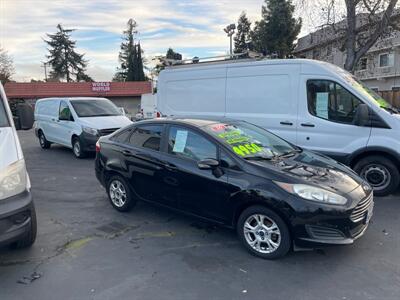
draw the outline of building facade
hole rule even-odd
[[[107,98],[113,102],[117,107],[123,107],[128,114],[133,115],[137,113],[141,99],[141,95],[152,92],[152,84],[148,81],[143,82],[74,82],[70,83],[62,82],[41,82],[27,83],[7,82],[4,87],[7,97],[11,104],[16,101],[23,101],[28,102],[34,105],[36,101],[41,98],[56,97],[102,97]]]
[[[359,62],[354,73],[360,79],[373,89],[380,92],[391,91],[400,91],[400,31],[393,31],[388,34],[383,35]],[[321,60],[331,63],[344,68],[346,57],[346,53],[342,49],[343,41],[336,32],[345,29],[344,21],[337,23],[335,30],[331,27],[327,27],[319,30],[299,39],[294,53],[296,57]],[[364,20],[363,16],[359,16],[357,24],[360,28],[365,25],[366,20]]]

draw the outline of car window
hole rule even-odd
[[[133,128],[130,128],[126,129],[113,136],[111,139],[117,142],[124,143],[126,143],[131,134],[133,130]]]
[[[163,129],[163,125],[143,125],[135,128],[132,134],[129,139],[129,142],[132,146],[146,148],[158,151],[160,150],[161,137]]]
[[[68,105],[65,101],[61,101],[60,103],[59,112],[59,119],[62,120],[70,120],[71,116],[71,113]]]
[[[168,153],[184,158],[188,158],[193,160],[198,161],[208,158],[217,159],[217,147],[213,143],[203,136],[189,129],[183,127],[175,126],[171,126],[169,130],[168,139]]]
[[[342,123],[353,124],[358,105],[362,103],[360,100],[340,85],[340,84],[327,80],[309,80],[307,83],[307,87],[308,109],[311,114],[317,117],[328,120]]]
[[[233,169],[238,170],[239,168],[235,161],[227,154],[226,153],[225,151],[221,150],[220,153],[220,165],[225,168]]]
[[[9,127],[9,123],[7,115],[5,110],[4,103],[0,94],[0,127]]]

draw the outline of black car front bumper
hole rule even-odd
[[[19,194],[0,201],[0,247],[14,242],[19,240],[25,236],[31,229],[32,215],[34,208],[32,197],[30,191],[25,191]]]
[[[357,239],[364,235],[368,227],[373,211],[374,204],[372,193],[360,201],[353,207],[344,212],[338,214],[330,211],[325,212],[321,212],[313,218],[305,220],[298,219],[296,225],[292,227],[295,234],[294,242],[297,247],[314,248],[319,246],[334,245],[346,245],[351,244]]]

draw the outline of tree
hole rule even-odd
[[[291,0],[265,0],[265,6],[262,6],[262,19],[255,23],[255,27],[251,35],[255,50],[267,54],[275,54],[280,58],[288,57],[292,52],[294,48],[294,42],[300,32],[302,24],[301,18],[297,19],[293,17],[295,8]]]
[[[55,34],[47,34],[49,40],[44,40],[50,47],[48,50],[50,55],[47,55],[48,63],[51,67],[50,77],[56,79],[65,79],[69,82],[73,81],[73,76],[75,76],[77,81],[85,74],[88,61],[84,59],[84,54],[80,54],[75,51],[76,45],[76,41],[71,41],[71,33],[76,29],[64,29],[61,24],[57,24],[57,31]]]
[[[168,49],[165,56],[159,56],[154,58],[153,60],[157,60],[157,62],[155,66],[150,72],[152,77],[157,77],[161,71],[165,68],[165,62],[163,62],[163,59],[176,60],[182,60],[182,54],[179,53],[174,51],[172,48],[168,48]]]
[[[14,72],[13,60],[12,60],[11,56],[9,56],[7,51],[6,51],[0,47],[0,82],[4,84],[5,83],[10,81]]]
[[[127,29],[123,33],[123,42],[121,43],[119,56],[120,66],[114,76],[113,81],[143,81],[147,79],[144,74],[143,65],[142,50],[140,44],[135,42],[135,38],[138,33],[137,28],[137,23],[134,19],[129,19],[127,23]]]
[[[245,12],[242,12],[238,20],[237,31],[237,32],[234,38],[234,53],[242,53],[247,50],[248,50],[248,42],[250,42],[251,36],[250,37],[251,29],[251,23],[247,17]]]
[[[400,13],[396,8],[399,0],[344,0],[344,5],[335,0],[326,0],[318,3],[319,12],[324,20],[320,27],[330,29],[330,35],[340,42],[340,49],[346,53],[346,59],[344,68],[349,71],[354,71],[360,60],[379,39],[391,33],[395,29],[400,30],[399,26],[400,22]],[[300,4],[304,5],[309,14],[312,14],[311,10],[315,10],[315,5],[311,8],[307,7],[306,1],[302,0]],[[341,22],[337,22],[337,19],[344,17]]]

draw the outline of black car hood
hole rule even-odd
[[[327,157],[308,151],[303,150],[301,153],[297,153],[289,157],[283,158],[276,158],[271,160],[249,161],[252,165],[260,167],[269,173],[273,171],[277,176],[276,180],[286,181],[288,183],[300,183],[313,185],[343,194],[347,194],[357,188],[363,181],[360,177],[347,167]]]

